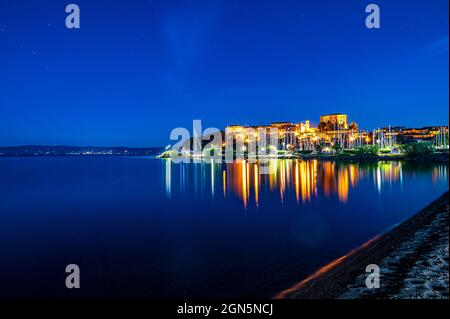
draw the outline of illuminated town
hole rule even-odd
[[[334,152],[338,149],[353,149],[360,148],[367,145],[373,145],[382,150],[395,152],[399,145],[415,142],[431,142],[435,147],[442,148],[448,148],[448,126],[433,126],[420,128],[390,127],[379,128],[372,131],[361,130],[356,122],[353,121],[349,123],[348,114],[336,113],[321,116],[318,126],[313,126],[309,120],[300,123],[282,122],[274,122],[269,125],[255,126],[251,126],[231,125],[226,128],[226,143],[248,143],[255,140],[258,141],[265,136],[268,140],[274,137],[270,135],[276,134],[276,138],[279,146],[277,150],[286,151],[307,151],[325,153],[329,153]]]

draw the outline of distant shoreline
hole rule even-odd
[[[447,191],[415,215],[386,233],[371,240],[347,254],[324,266],[309,277],[276,295],[275,299],[289,299],[382,298],[449,298],[448,274],[449,192]],[[368,289],[365,285],[366,276],[365,267],[370,264],[380,265],[380,289]]]
[[[22,146],[16,146],[0,147],[0,157],[48,157],[55,156],[55,157],[62,156],[142,156],[157,155],[164,149],[161,147],[125,147],[119,146],[115,147],[95,146],[63,146],[65,145],[57,146],[33,145],[26,145]]]

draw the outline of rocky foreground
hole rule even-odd
[[[342,298],[346,299],[363,298],[394,299],[449,299],[449,195],[447,191],[428,206],[406,221],[380,237],[374,239],[355,250],[324,267],[308,278],[277,295],[276,298]],[[380,272],[380,287],[370,289],[366,287],[366,279],[368,275],[365,270],[368,264],[375,264],[379,266]]]

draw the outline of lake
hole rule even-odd
[[[402,162],[386,162],[355,164],[316,161],[272,160],[268,163],[269,174],[262,174],[261,165],[247,162],[187,164],[175,164],[168,160],[145,157],[25,157],[21,158],[0,158],[0,297],[132,297],[167,298],[270,297],[301,280],[323,265],[337,258],[411,216],[448,189],[448,165],[418,165]],[[65,267],[69,264],[79,264],[81,275],[81,288],[69,290],[65,287]]]

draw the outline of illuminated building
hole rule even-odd
[[[341,128],[339,129],[347,129],[349,128],[348,121],[348,114],[336,113],[334,114],[324,115],[320,117],[320,122],[322,123],[334,125],[335,129]]]

